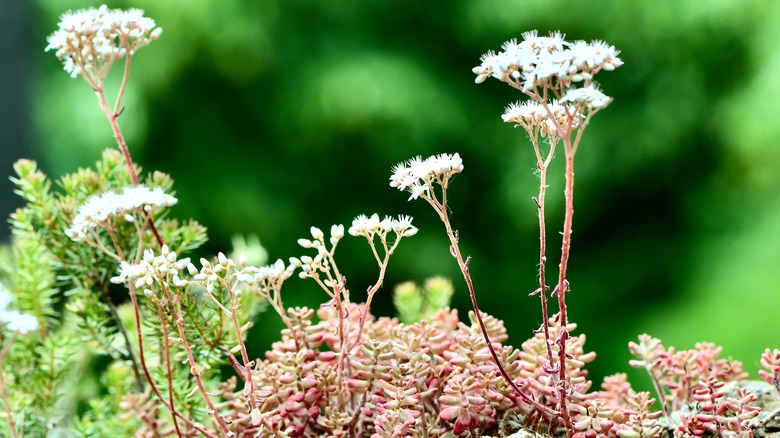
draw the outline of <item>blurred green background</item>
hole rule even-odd
[[[391,166],[414,156],[460,152],[466,168],[450,189],[452,217],[471,264],[481,308],[505,321],[516,347],[541,323],[538,300],[527,296],[535,287],[539,242],[533,197],[537,190],[532,149],[523,133],[500,121],[504,107],[522,96],[495,79],[476,86],[471,71],[483,53],[528,30],[561,30],[570,39],[603,39],[621,50],[625,66],[596,78],[615,102],[595,118],[586,132],[577,160],[576,209],[570,275],[569,313],[599,357],[589,366],[597,386],[603,375],[629,370],[627,343],[645,331],[678,348],[690,348],[698,341],[716,342],[754,374],[764,347],[780,347],[780,83],[780,2],[768,0],[664,0],[645,2],[594,0],[323,1],[279,0],[108,1],[108,7],[140,7],[164,29],[162,37],[135,56],[121,123],[135,158],[147,170],[158,169],[173,174],[180,203],[172,210],[176,217],[194,217],[209,228],[210,243],[197,257],[229,250],[232,234],[257,234],[273,259],[306,254],[296,243],[314,225],[326,230],[334,223],[349,224],[358,213],[411,214],[420,234],[402,242],[390,265],[386,285],[375,298],[375,314],[391,315],[391,289],[398,282],[445,274],[456,282],[455,304],[463,318],[471,306],[442,228],[430,207],[388,187]],[[85,81],[68,77],[53,54],[42,51],[61,14],[68,9],[101,5],[94,1],[39,0],[16,4],[27,23],[16,36],[25,95],[13,101],[11,82],[4,84],[3,112],[22,111],[27,124],[9,126],[10,132],[30,132],[31,155],[53,176],[93,163],[103,148],[115,147],[109,127]],[[348,238],[337,253],[352,293],[359,295],[376,279],[377,270],[364,239]],[[562,220],[560,156],[550,180],[549,212],[551,278],[555,275]],[[250,336],[257,356],[277,338],[281,324],[273,313],[265,313]],[[316,306],[326,298],[310,284],[294,279],[285,288],[285,304]],[[647,377],[632,374],[635,387],[648,388]],[[21,143],[1,144],[4,158]],[[11,159],[4,159],[0,173],[11,174]],[[11,190],[5,183],[1,199],[7,205]]]

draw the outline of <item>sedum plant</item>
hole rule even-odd
[[[506,43],[500,52],[488,52],[474,70],[478,84],[493,76],[528,98],[507,107],[502,120],[523,128],[534,149],[540,182],[536,203],[540,227],[539,288],[529,295],[540,298],[541,326],[518,348],[509,345],[504,323],[480,311],[469,258],[461,253],[459,234],[450,219],[447,196],[455,176],[465,170],[459,153],[414,158],[393,167],[390,185],[428,203],[441,220],[473,305],[465,323],[448,305],[455,288],[448,279],[432,278],[419,286],[411,282],[396,286],[394,300],[400,319],[371,316],[371,300],[383,285],[390,258],[401,241],[418,233],[409,216],[357,215],[349,228],[333,224],[328,234],[316,227],[297,242],[307,253],[260,267],[254,264],[265,252],[256,244],[247,246],[253,254],[193,259],[191,255],[206,239],[205,228],[194,221],[178,221],[166,215],[177,202],[171,177],[159,172],[145,173],[133,160],[119,124],[132,57],[161,35],[161,29],[140,10],[113,10],[104,6],[65,14],[48,44],[73,78],[82,77],[92,89],[117,141],[117,150],[107,150],[92,169],[80,169],[53,182],[30,160],[17,161],[13,181],[26,205],[11,216],[13,240],[9,256],[3,259],[0,287],[0,396],[3,406],[2,436],[53,436],[62,433],[80,436],[333,437],[435,437],[538,434],[569,437],[760,436],[780,431],[780,350],[767,350],[761,358],[763,382],[748,382],[739,362],[718,359],[720,348],[703,342],[692,350],[678,351],[645,334],[629,346],[632,366],[646,369],[656,393],[634,391],[623,373],[609,376],[596,391],[585,367],[596,358],[567,314],[566,295],[572,290],[567,278],[574,207],[574,159],[591,118],[612,101],[595,86],[594,75],[623,65],[614,47],[602,42],[568,42],[558,32],[542,38],[533,31]],[[562,248],[556,277],[548,284],[545,202],[548,172],[557,149],[563,149],[565,189]],[[365,239],[379,271],[364,303],[353,302],[335,250],[346,234]],[[245,344],[249,328],[267,305],[285,323],[278,342],[261,358],[253,357]],[[325,293],[319,307],[284,307],[282,288],[294,275],[315,283]],[[122,65],[122,79],[110,106],[104,82],[116,62]],[[93,375],[97,391],[82,400],[76,396]],[[549,300],[558,308],[552,315]]]

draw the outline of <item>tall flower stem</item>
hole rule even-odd
[[[133,375],[138,389],[139,391],[143,391],[144,387],[143,381],[139,371],[139,365],[133,351],[131,342],[130,341],[130,336],[124,325],[118,322],[117,327],[122,337],[125,344],[125,348],[127,349],[127,355],[131,363]],[[107,288],[103,287],[100,289],[102,298],[107,303],[110,312],[115,321],[121,321],[118,311],[109,294]]]
[[[555,146],[555,142],[551,143],[547,157],[543,160],[540,151],[538,130],[535,132],[529,131],[536,155],[537,159],[537,167],[539,170],[540,184],[538,197],[534,198],[534,202],[537,207],[538,213],[540,246],[539,263],[539,289],[535,292],[539,292],[542,311],[542,330],[544,335],[548,357],[548,362],[551,367],[555,360],[553,356],[548,325],[549,315],[546,291],[549,289],[546,283],[546,264],[547,262],[546,251],[547,244],[546,233],[545,207],[547,184],[547,171],[550,163],[554,155]]]
[[[234,365],[240,377],[245,383],[244,396],[247,397],[250,408],[252,412],[258,412],[259,408],[256,400],[254,396],[255,390],[255,383],[252,379],[251,371],[255,363],[254,361],[250,361],[248,353],[243,337],[244,331],[238,320],[237,314],[237,310],[240,306],[240,297],[227,279],[223,283],[227,290],[230,298],[231,304],[230,310],[226,307],[210,293],[205,296],[211,299],[222,312],[230,317],[232,323],[236,334],[237,340],[243,363],[239,368]],[[232,362],[236,361],[232,352],[227,352]],[[254,417],[255,413],[252,418],[254,424]],[[291,336],[293,332],[291,328]]]
[[[194,377],[199,391],[208,405],[211,414],[216,420],[221,430],[225,434],[229,436],[230,432],[224,419],[219,413],[211,398],[207,392],[201,376],[203,370],[198,365],[192,352],[193,345],[190,345],[186,338],[186,334],[184,330],[184,320],[183,316],[173,314],[178,330],[179,336],[181,337],[184,350],[187,356],[187,361],[190,366],[190,372]]]
[[[368,289],[367,296],[367,300],[361,317],[357,335],[351,348],[357,347],[361,341],[364,324],[370,313],[370,306],[374,295],[383,284],[389,259],[400,241],[400,236],[388,250],[387,243],[383,237],[384,257],[380,258],[374,244],[370,240],[370,245],[376,260],[380,267],[380,272],[376,283]]]
[[[560,412],[569,436],[573,430],[567,407],[567,391],[566,368],[567,353],[566,349],[568,317],[565,296],[568,291],[568,283],[566,279],[566,274],[571,245],[571,236],[574,210],[573,205],[574,175],[574,155],[569,138],[568,134],[564,139],[566,164],[565,173],[565,211],[561,255],[559,267],[558,285],[556,286],[559,310],[561,332],[558,340],[559,348],[559,386]]]
[[[99,102],[99,106],[106,116],[111,126],[113,134],[122,154],[129,172],[133,186],[137,186],[139,183],[134,164],[121,129],[120,129],[118,121],[119,113],[113,111],[109,106],[106,99],[104,89],[101,84],[98,88],[95,89]],[[123,81],[123,84],[126,80],[126,77]]]
[[[133,186],[138,186],[139,182],[135,167],[125,139],[119,126],[118,119],[121,114],[120,105],[129,76],[130,62],[131,57],[129,53],[126,59],[124,73],[118,96],[113,110],[109,106],[106,99],[103,81],[97,82],[92,86],[98,98],[100,108],[104,113],[110,124],[116,141],[124,158],[131,180]],[[164,243],[162,238],[153,222],[151,215],[146,215],[150,230],[152,231],[159,246],[162,247]]]
[[[567,127],[563,128],[556,122],[557,129],[561,133],[564,144],[565,158],[565,211],[562,238],[561,257],[559,267],[558,283],[556,287],[561,331],[558,341],[559,347],[559,382],[560,409],[568,434],[573,430],[567,407],[567,397],[566,362],[567,358],[566,345],[569,334],[566,328],[568,324],[567,308],[565,298],[570,286],[566,277],[571,248],[571,239],[574,210],[574,158],[585,128],[595,112],[590,110],[575,130],[575,115],[581,114],[581,109],[571,110],[567,109]],[[576,130],[576,136],[572,142],[572,134]]]
[[[139,358],[143,372],[153,391],[157,397],[170,412],[175,416],[179,418],[189,425],[197,430],[202,434],[210,438],[216,438],[216,436],[206,430],[201,426],[196,424],[191,420],[177,411],[174,406],[169,404],[162,395],[156,385],[146,364],[143,345],[143,339],[141,323],[140,309],[134,284],[130,281],[129,286],[129,293],[133,306],[135,315],[137,340],[139,347]]]
[[[168,328],[163,315],[163,307],[161,301],[156,298],[155,302],[158,312],[158,317],[162,322],[164,350],[163,356],[164,356],[166,368],[169,402],[171,410],[175,410],[174,395],[174,391],[172,379],[171,358],[169,341]],[[172,418],[177,436],[181,437],[182,436],[176,416],[172,414]]]
[[[464,259],[460,250],[458,240],[456,233],[452,228],[446,209],[446,204],[437,207],[428,199],[437,211],[445,225],[446,231],[450,241],[452,254],[456,259],[468,288],[470,297],[481,332],[493,359],[500,373],[509,386],[525,401],[535,407],[540,411],[551,417],[557,414],[549,408],[542,405],[521,390],[510,377],[504,368],[493,346],[483,321],[481,313],[477,302],[473,283],[468,266],[468,259]]]

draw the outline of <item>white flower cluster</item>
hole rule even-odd
[[[588,86],[594,75],[602,70],[611,71],[623,64],[615,47],[600,41],[584,42],[586,41],[567,42],[560,33],[552,33],[546,37],[537,36],[536,31],[523,33],[523,41],[510,40],[502,46],[503,51],[497,53],[491,51],[482,56],[480,65],[471,69],[477,76],[474,82],[482,84],[489,76],[505,82],[514,83],[520,80],[525,91],[530,91],[538,87],[557,85],[566,87],[566,95],[575,92],[572,96],[561,96],[563,101],[584,102],[591,108],[603,108],[609,102],[609,98],[592,86]],[[586,87],[578,89],[572,86],[576,83],[584,83]]]
[[[395,233],[400,237],[409,237],[415,235],[419,229],[411,225],[413,219],[409,216],[400,216],[396,219],[386,215],[381,221],[376,213],[371,216],[360,215],[353,220],[352,225],[348,231],[350,235],[357,236],[363,236],[371,240],[378,234],[384,240],[386,235],[391,232]]]
[[[215,284],[220,280],[220,276],[227,278],[232,277],[230,286],[240,294],[239,283],[247,286],[265,288],[280,284],[292,275],[295,266],[287,266],[280,260],[271,265],[259,267],[247,265],[245,253],[240,255],[238,267],[233,260],[219,252],[216,263],[212,263],[203,258],[199,259],[202,267],[199,271],[192,263],[188,264],[187,268],[192,277],[192,281],[201,285],[210,293],[214,292]]]
[[[534,131],[538,128],[540,133],[544,136],[558,136],[557,132],[556,123],[565,130],[569,123],[569,113],[566,111],[575,111],[572,115],[572,121],[575,128],[578,126],[581,115],[572,108],[568,109],[554,100],[545,106],[536,101],[517,102],[509,105],[502,116],[504,122],[518,124],[530,132]]]
[[[47,38],[49,44],[45,50],[55,50],[57,58],[63,61],[65,71],[75,78],[78,74],[85,74],[94,77],[104,77],[113,61],[128,54],[132,55],[140,48],[159,38],[163,29],[157,27],[154,20],[143,15],[143,11],[138,9],[120,10],[111,10],[104,5],[96,9],[92,8],[66,13],[61,17],[58,30]]]
[[[188,258],[178,259],[176,253],[169,250],[168,245],[163,245],[160,254],[156,256],[153,250],[146,250],[140,263],[135,265],[125,262],[120,263],[119,275],[110,279],[112,283],[121,284],[132,280],[135,287],[143,290],[145,296],[152,296],[155,283],[178,287],[184,287],[190,284],[197,284],[203,286],[208,293],[212,293],[218,282],[230,279],[230,286],[240,296],[241,292],[238,287],[242,284],[250,287],[269,288],[280,286],[283,281],[290,277],[295,270],[295,266],[287,266],[280,260],[271,265],[260,267],[249,266],[246,262],[246,256],[241,253],[238,266],[235,262],[220,252],[215,263],[210,262],[204,258],[200,259],[201,268],[199,270]],[[192,280],[180,278],[180,273],[186,269]]]
[[[463,170],[463,163],[458,153],[451,155],[445,153],[437,156],[433,156],[429,157],[424,160],[419,156],[398,164],[391,169],[393,173],[390,178],[390,186],[402,190],[408,190],[411,194],[409,200],[415,199],[422,195],[429,196],[433,182],[445,183],[452,175],[459,173]]]
[[[19,311],[6,309],[12,301],[12,297],[9,291],[0,283],[0,323],[6,330],[18,332],[22,334],[28,333],[37,329],[38,327],[38,321],[33,315],[19,312]]]
[[[177,259],[177,252],[170,251],[166,244],[163,246],[159,255],[155,255],[154,251],[150,249],[145,251],[142,259],[139,264],[135,265],[126,262],[122,262],[119,269],[120,273],[119,275],[110,279],[112,283],[119,284],[127,282],[129,280],[134,280],[134,287],[143,289],[145,295],[151,296],[153,287],[156,282],[168,282],[170,277],[170,282],[175,286],[180,287],[186,285],[186,281],[180,279],[179,272],[191,265],[189,258]]]
[[[295,269],[294,265],[285,266],[284,262],[280,258],[273,264],[252,269],[253,278],[251,282],[256,283],[262,287],[268,287],[274,284],[280,283],[291,277]]]
[[[291,267],[297,268],[301,268],[301,272],[298,274],[299,278],[304,279],[313,277],[319,274],[317,272],[328,273],[330,269],[330,265],[323,253],[318,253],[315,257],[307,256],[301,256],[300,258],[294,257],[290,257],[289,261]]]
[[[589,43],[583,41],[567,42],[560,33],[552,33],[547,37],[538,37],[536,31],[523,33],[523,41],[519,43],[515,40],[507,41],[502,47],[503,51],[497,53],[490,51],[481,57],[482,64],[474,68],[473,72],[478,75],[475,82],[480,83],[491,76],[502,81],[523,79],[524,89],[529,90],[544,83],[554,77],[565,83],[588,81],[592,79],[594,74],[602,70],[612,71],[624,63],[618,56],[620,51],[602,41],[593,41]]]
[[[146,213],[151,212],[153,207],[170,206],[177,204],[177,200],[174,196],[167,194],[160,188],[151,189],[142,185],[124,188],[121,194],[111,191],[105,192],[91,196],[78,210],[76,217],[72,220],[71,227],[64,233],[74,241],[88,240],[87,231],[96,226],[101,226],[113,217],[121,215],[128,221],[133,221],[134,217],[130,213],[143,206]]]
[[[303,256],[299,258],[293,256],[289,260],[290,264],[289,268],[300,268],[303,270],[298,274],[301,279],[313,277],[317,272],[328,273],[330,269],[329,258],[333,255],[336,246],[340,240],[344,235],[344,225],[334,225],[331,227],[329,240],[331,247],[329,251],[326,246],[324,232],[316,227],[311,227],[310,232],[313,240],[305,239],[299,239],[298,244],[304,248],[312,248],[317,250],[317,254],[315,257]]]
[[[324,235],[323,231],[316,227],[311,227],[310,230],[313,240],[305,239],[299,239],[298,244],[305,248],[314,248],[318,250],[318,252],[322,252],[326,251],[324,245]],[[333,225],[331,228],[331,236],[329,241],[332,246],[335,246],[344,235],[344,225]]]

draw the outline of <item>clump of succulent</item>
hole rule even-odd
[[[763,382],[748,382],[739,362],[719,358],[722,349],[706,342],[680,352],[645,334],[630,346],[633,366],[646,369],[656,393],[634,391],[623,373],[610,376],[594,391],[585,366],[596,358],[567,316],[566,297],[572,288],[567,279],[574,205],[574,158],[590,119],[612,101],[593,82],[594,75],[622,66],[617,49],[603,42],[566,41],[558,32],[542,38],[533,31],[506,43],[500,52],[488,52],[474,70],[478,84],[493,76],[529,98],[508,107],[502,119],[522,128],[531,140],[540,177],[539,194],[532,199],[538,210],[540,237],[538,297],[541,309],[540,327],[518,348],[510,347],[503,322],[479,310],[475,285],[449,213],[448,188],[465,166],[458,153],[413,158],[393,167],[389,185],[427,202],[442,221],[473,306],[465,324],[448,305],[456,287],[445,278],[396,285],[394,299],[400,319],[372,316],[371,302],[383,284],[390,260],[401,241],[418,234],[410,216],[357,215],[348,229],[337,223],[327,233],[316,227],[297,242],[308,254],[267,264],[260,244],[236,239],[245,252],[193,260],[188,256],[206,240],[205,229],[195,221],[180,222],[165,216],[177,203],[171,178],[157,171],[144,175],[132,158],[118,122],[133,55],[162,35],[155,22],[138,10],[114,10],[104,7],[67,13],[48,43],[71,76],[86,79],[111,127],[119,149],[106,151],[93,169],[80,169],[53,182],[29,160],[17,161],[13,181],[26,204],[10,217],[14,238],[9,254],[0,259],[0,398],[4,407],[0,435],[16,437],[75,433],[82,436],[275,437],[435,437],[538,434],[579,438],[612,437],[761,437],[780,431],[780,349],[767,350],[761,358]],[[561,256],[555,281],[547,285],[547,234],[545,204],[547,177],[557,147],[563,148],[565,191]],[[366,240],[379,272],[363,303],[354,303],[334,253],[346,234]],[[284,323],[280,338],[262,359],[252,356],[246,345],[247,334],[260,310],[271,307]],[[326,295],[318,308],[285,308],[282,289],[294,275],[316,284]],[[109,106],[104,85],[113,64],[124,61],[123,76],[113,104]],[[102,362],[97,377],[86,371],[96,361]],[[75,395],[88,386],[99,388],[84,397]],[[547,309],[552,298],[558,312]]]

